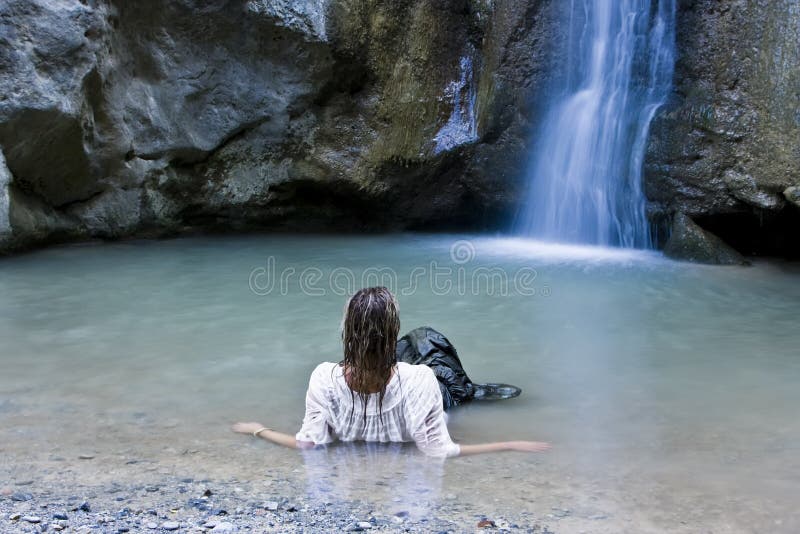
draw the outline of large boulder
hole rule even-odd
[[[796,207],[800,208],[800,186],[793,186],[786,188],[783,193],[784,197]]]
[[[748,263],[743,256],[716,236],[700,227],[690,218],[682,213],[678,213],[674,216],[669,238],[664,247],[664,254],[668,257],[679,260],[699,263],[723,265],[744,265]]]
[[[651,213],[664,216],[677,211],[706,220],[716,219],[715,225],[726,239],[736,241],[741,233],[752,234],[752,244],[770,240],[769,232],[791,233],[798,220],[782,193],[800,180],[800,18],[797,0],[736,0],[721,3],[717,0],[678,0],[677,23],[677,54],[674,92],[651,126],[645,169],[645,191],[652,203]]]

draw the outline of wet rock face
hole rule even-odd
[[[11,230],[9,214],[9,207],[10,203],[9,192],[9,187],[12,177],[6,165],[2,152],[0,152],[0,247],[6,241],[11,239]]]
[[[800,186],[792,186],[788,188],[783,192],[785,198],[790,202],[799,208],[800,208]]]
[[[564,53],[563,2],[552,0],[174,0],[7,0],[0,4],[0,221],[0,251],[52,240],[171,233],[194,229],[377,230],[498,227],[510,220],[524,195],[527,148]],[[674,211],[685,212],[744,251],[775,233],[777,250],[798,245],[790,230],[800,221],[796,190],[800,185],[800,7],[792,0],[679,0],[676,90],[651,128],[644,183],[655,219],[669,220]]]
[[[800,5],[794,0],[739,0],[721,3],[714,0],[679,0],[677,23],[677,56],[674,93],[652,125],[645,169],[645,190],[657,215],[680,211],[713,223],[724,237],[734,243],[742,230],[754,235],[791,231],[783,221],[798,221],[783,193],[787,188],[800,185]]]
[[[5,163],[0,170],[0,248],[6,249],[48,240],[171,232],[189,229],[388,229],[492,225],[512,211],[519,197],[529,121],[528,96],[545,86],[557,43],[556,3],[551,0],[416,0],[409,2],[353,0],[302,1],[220,0],[137,1],[109,0],[8,0],[0,8],[0,142]],[[437,149],[437,134],[446,124],[467,118],[475,124],[455,126],[473,133]]]

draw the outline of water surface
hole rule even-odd
[[[517,510],[547,519],[553,507],[571,510],[564,518],[551,517],[560,532],[756,531],[791,532],[800,529],[796,500],[800,492],[800,329],[800,269],[791,265],[761,262],[750,268],[697,266],[666,261],[658,253],[555,246],[521,240],[466,236],[401,235],[372,237],[295,236],[203,238],[60,247],[0,261],[0,448],[5,459],[1,476],[12,479],[33,469],[103,480],[133,477],[142,464],[170,472],[249,476],[267,472],[297,479],[300,490],[369,499],[390,512],[399,500],[423,507],[436,498],[473,503],[488,510]],[[361,282],[366,268],[371,283],[381,276],[398,291],[404,331],[426,323],[444,332],[458,349],[472,379],[510,382],[524,388],[520,398],[496,404],[475,404],[452,414],[450,425],[455,440],[469,442],[516,438],[550,440],[555,448],[545,455],[510,454],[456,459],[435,467],[409,448],[379,452],[342,447],[308,458],[228,432],[232,420],[253,420],[292,432],[300,426],[307,375],[320,360],[340,360],[339,324],[348,278]],[[267,291],[271,272],[284,274],[285,282]],[[74,461],[87,450],[97,456],[94,462]],[[432,284],[431,271],[444,273]]]

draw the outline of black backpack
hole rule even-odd
[[[431,367],[439,382],[445,411],[472,400],[495,400],[512,398],[520,395],[522,389],[507,384],[489,383],[476,384],[471,381],[464,370],[455,347],[444,335],[430,327],[420,327],[409,332],[398,341],[396,351],[397,361],[417,365],[426,365]]]

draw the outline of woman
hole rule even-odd
[[[550,447],[547,443],[527,441],[513,441],[468,445],[455,445],[448,432],[439,383],[431,367],[397,362],[396,349],[400,323],[395,296],[383,286],[359,290],[347,303],[342,328],[344,359],[338,363],[325,362],[317,366],[311,376],[306,397],[306,411],[301,429],[294,437],[256,423],[237,423],[232,427],[235,432],[249,434],[287,447],[305,449],[339,440],[344,441],[397,442],[414,441],[419,449],[429,456],[445,457],[502,451],[542,452]]]

